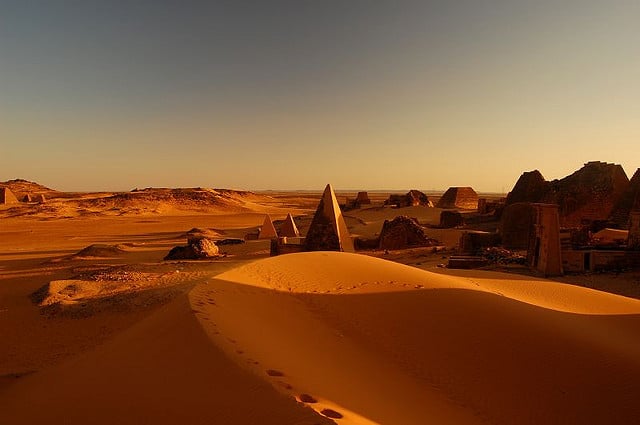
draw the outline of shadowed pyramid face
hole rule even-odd
[[[279,236],[284,237],[299,237],[299,231],[295,223],[291,214],[288,214],[280,230]]]
[[[308,232],[305,241],[305,248],[309,251],[318,251],[322,250],[337,251],[354,252],[353,244],[333,190],[330,185],[327,185],[319,204]]]
[[[259,233],[259,239],[270,239],[278,237],[277,233],[269,215],[265,215],[264,221]]]

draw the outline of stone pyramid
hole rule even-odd
[[[19,202],[18,200],[12,192],[8,187],[0,187],[0,204],[14,204]]]
[[[260,229],[258,239],[272,239],[278,237],[276,230],[271,219],[269,215],[267,214],[264,219],[263,225]]]
[[[308,251],[337,251],[354,252],[354,247],[348,230],[340,209],[334,191],[329,183],[325,189],[305,239],[305,249]]]
[[[477,208],[478,198],[477,193],[470,187],[450,187],[441,197],[437,205],[438,208],[452,208],[475,209]]]
[[[279,236],[284,237],[300,237],[299,231],[295,223],[291,214],[289,213],[281,227]]]

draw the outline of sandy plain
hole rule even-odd
[[[613,424],[631,424],[640,421],[640,306],[637,275],[567,276],[551,281],[516,270],[451,270],[438,267],[457,242],[459,229],[427,229],[428,235],[441,241],[445,251],[434,252],[433,248],[359,254],[316,252],[269,257],[269,241],[256,240],[221,247],[224,257],[203,261],[162,261],[171,247],[183,244],[190,228],[205,230],[217,238],[241,238],[258,228],[267,212],[277,223],[291,211],[304,235],[321,193],[270,192],[258,194],[222,194],[219,203],[119,198],[116,203],[106,194],[66,194],[41,205],[0,205],[0,423],[14,424],[177,424]],[[374,205],[344,214],[352,235],[372,236],[379,232],[383,221],[401,214],[417,217],[422,224],[437,224],[440,209],[420,207],[393,209],[379,205],[389,194],[370,192]],[[93,243],[119,247],[117,251],[93,251],[90,256],[74,255]]]

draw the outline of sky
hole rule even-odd
[[[509,191],[522,172],[538,168],[547,179],[562,178],[592,160],[620,163],[630,177],[640,165],[640,3],[636,0],[539,0],[375,1],[371,0],[209,1],[0,0],[0,180],[27,178],[60,190],[129,190],[135,187],[206,187],[252,189],[322,189],[328,182],[338,189],[445,189],[450,186],[471,186],[480,192]]]

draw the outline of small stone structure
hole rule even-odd
[[[461,213],[457,211],[445,210],[441,212],[440,217],[439,227],[444,228],[452,228],[464,225],[464,219]]]
[[[322,196],[305,239],[304,248],[307,251],[337,251],[354,252],[354,246],[332,187],[329,183],[325,189]]]
[[[35,202],[41,204],[46,202],[46,198],[44,194],[36,194],[34,198]]]
[[[560,238],[560,226],[558,209],[558,205],[548,204],[532,204],[535,211],[533,231],[530,240],[527,258],[527,262],[529,266],[547,276],[561,275],[563,273]]]
[[[416,190],[411,190],[406,194],[402,195],[396,194],[392,194],[383,204],[388,205],[394,206],[399,208],[403,207],[416,206],[420,206],[433,207],[433,203],[429,199],[427,195],[420,191]]]
[[[400,249],[404,249],[412,247],[433,246],[437,245],[437,241],[429,238],[425,235],[424,230],[418,223],[416,219],[405,216],[399,216],[390,221],[386,219],[380,232],[379,245],[379,249],[393,250]]]
[[[188,239],[188,244],[185,246],[177,246],[171,249],[171,250],[164,258],[164,260],[203,259],[215,257],[219,255],[219,250],[216,244],[209,239],[202,237],[194,237]]]
[[[299,231],[294,221],[293,216],[289,213],[280,228],[279,235],[281,237],[299,237],[300,235]]]
[[[501,219],[499,224],[498,231],[501,236],[502,244],[505,248],[512,249],[524,249],[528,248],[532,230],[531,230],[534,223],[534,209],[531,203],[525,202],[520,202],[506,206],[502,213]]]
[[[276,230],[271,219],[269,215],[267,214],[264,219],[263,224],[260,229],[258,235],[258,239],[273,239],[278,237]]]
[[[368,195],[368,192],[364,191],[360,191],[357,195],[355,201],[357,205],[370,205],[371,201]]]
[[[441,197],[436,206],[439,208],[456,209],[454,208],[467,209],[476,209],[478,204],[478,196],[474,189],[470,187],[450,187]]]
[[[22,202],[27,203],[31,203],[32,201],[32,196],[31,198],[30,194],[25,194],[22,199]]]
[[[11,190],[7,187],[0,187],[0,204],[16,204],[19,202],[18,200]]]

